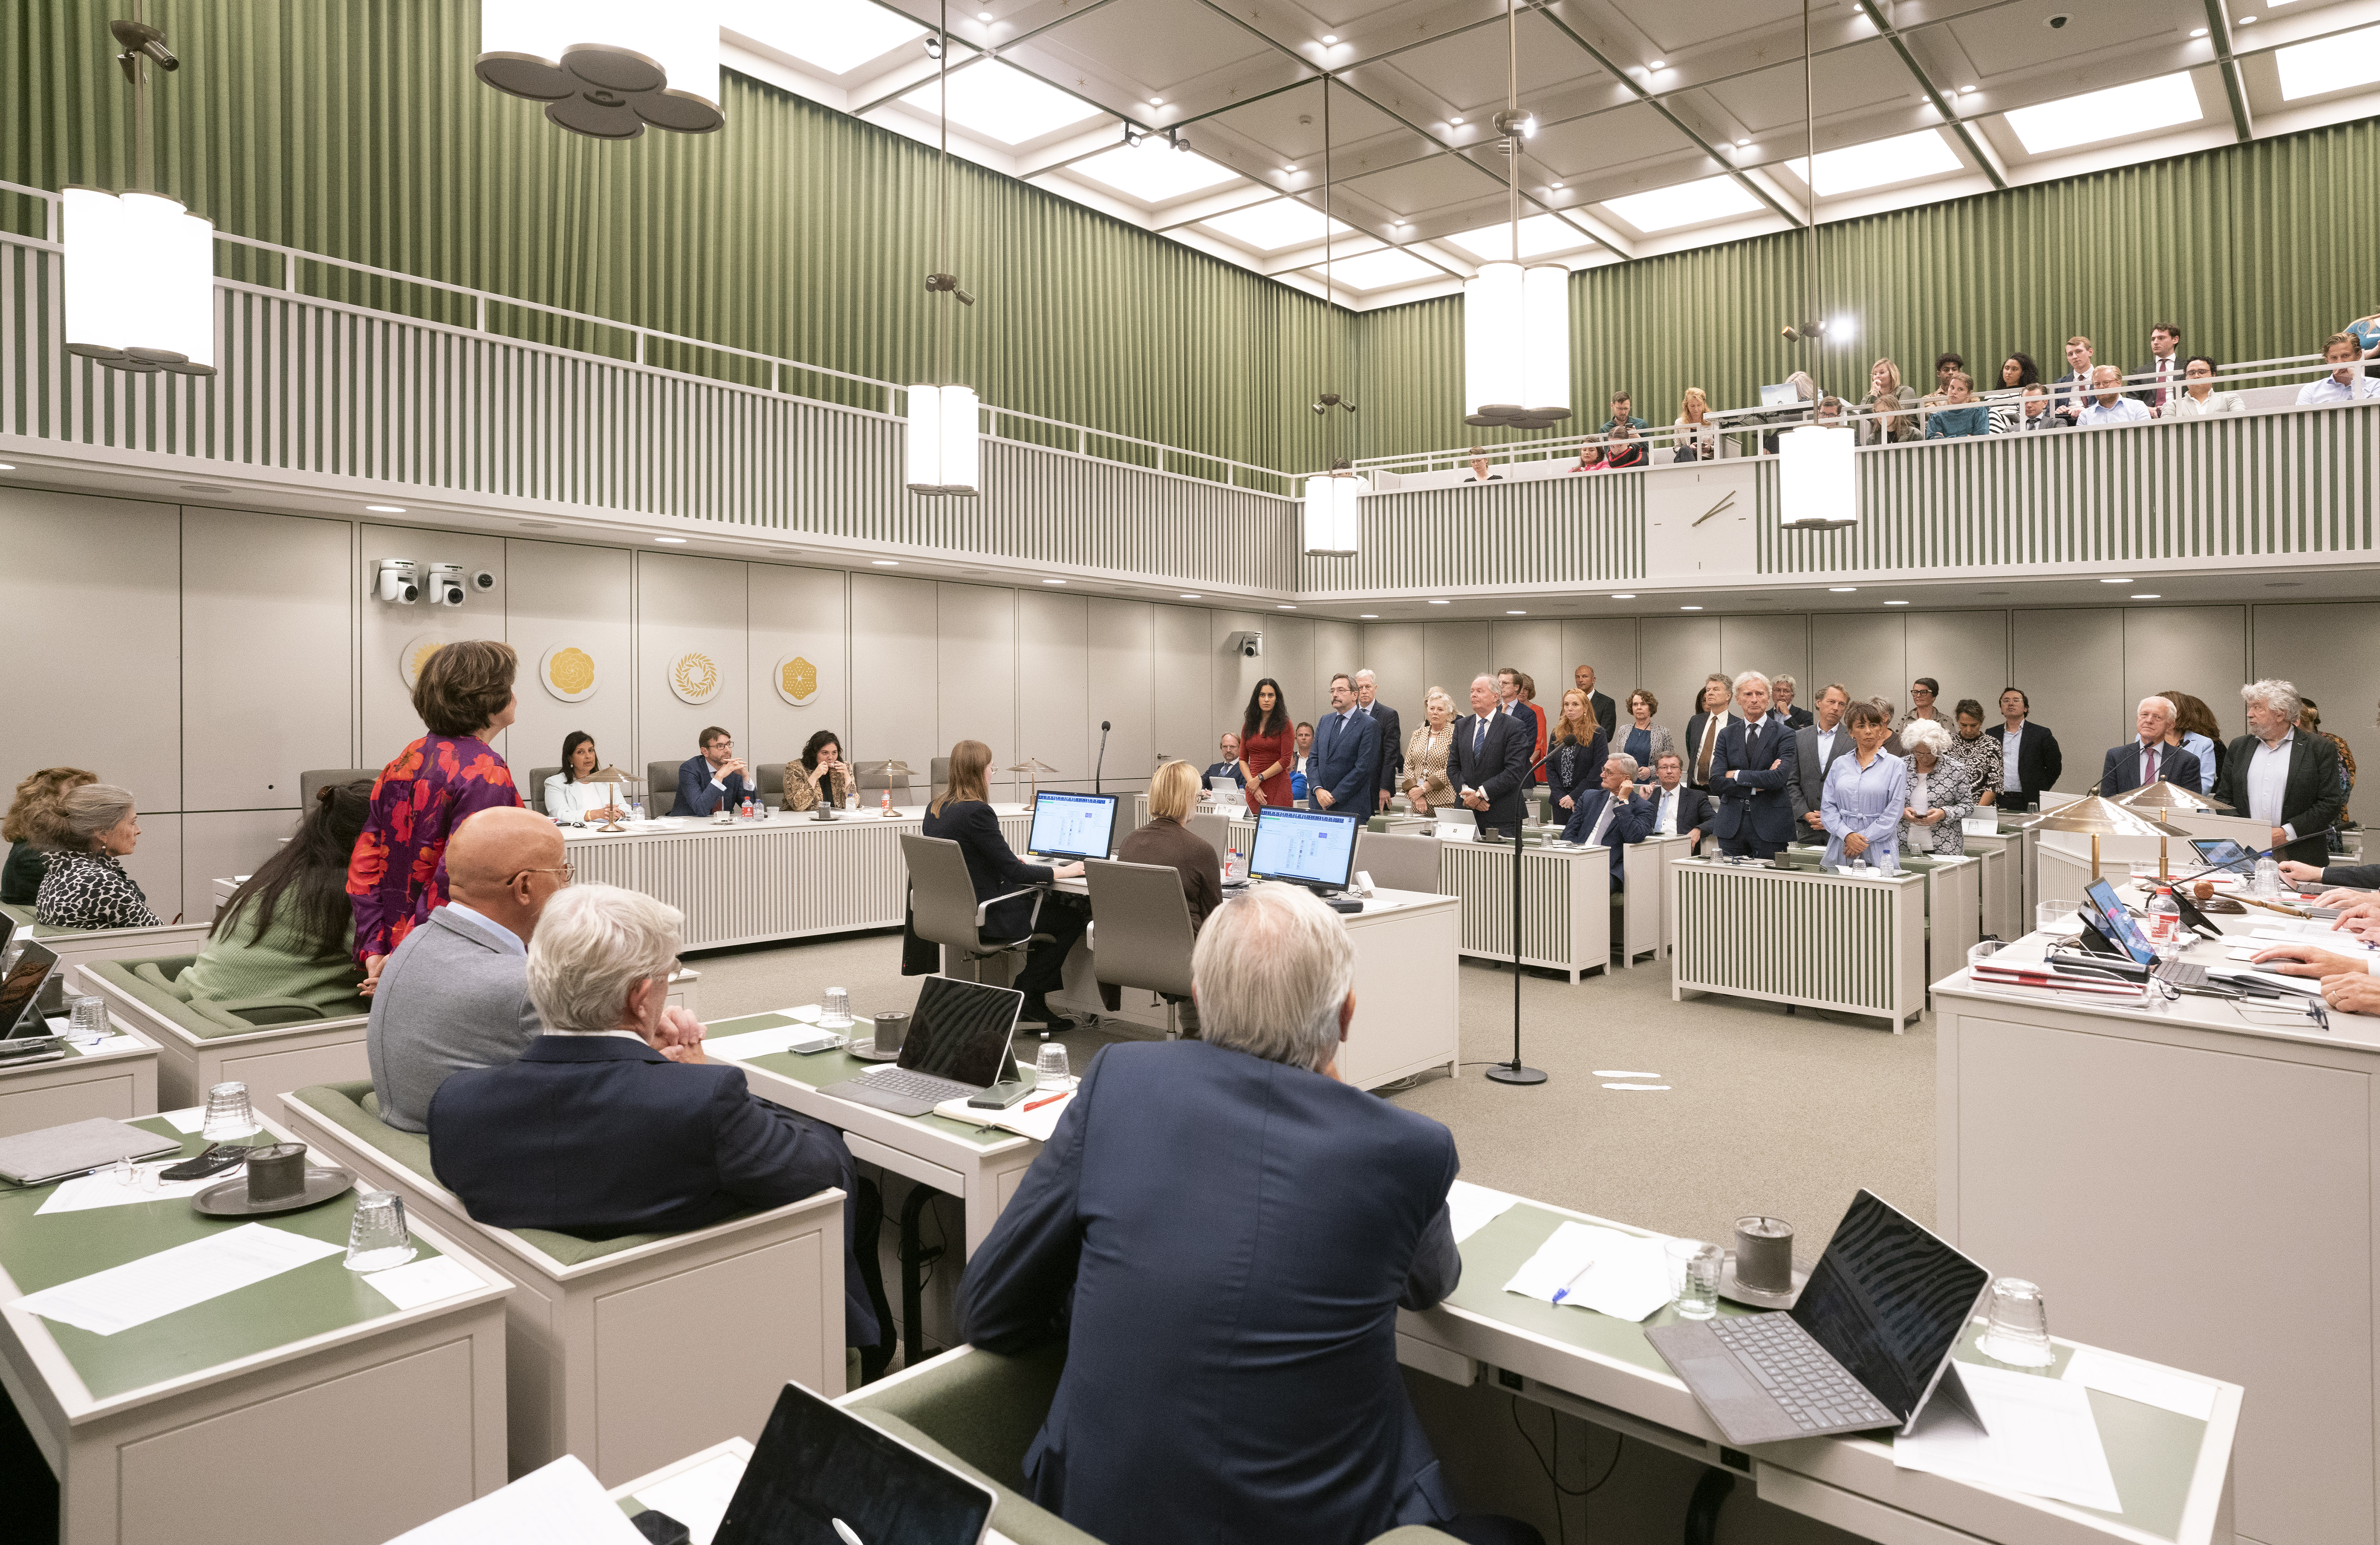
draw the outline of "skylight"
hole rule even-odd
[[[831,76],[840,76],[927,34],[927,29],[871,0],[723,0],[721,9],[722,27],[811,65]]]
[[[2188,73],[2181,72],[2007,112],[2005,119],[2028,153],[2039,154],[2203,120],[2204,114]]]
[[[986,60],[953,73],[949,79],[950,123],[1004,144],[1016,145],[1103,115],[1088,103],[1051,87],[996,60]],[[931,80],[899,99],[930,116],[936,112],[941,83]]]
[[[1325,233],[1321,212],[1292,200],[1279,199],[1208,218],[1203,225],[1238,242],[1262,251],[1271,251],[1304,243],[1321,241]],[[1354,228],[1333,217],[1330,222],[1330,235],[1343,234]]]
[[[1553,214],[1537,214],[1520,221],[1520,256],[1523,261],[1554,252],[1567,252],[1593,245],[1591,237]],[[1501,222],[1444,238],[1484,262],[1508,261],[1511,255],[1511,223]]]
[[[1407,252],[1391,249],[1339,260],[1331,267],[1331,277],[1338,286],[1363,292],[1447,276],[1443,271]],[[1324,269],[1318,265],[1305,271],[1318,279],[1324,274]]]
[[[1176,151],[1154,135],[1136,147],[1120,146],[1067,165],[1066,170],[1153,204],[1237,180],[1238,174],[1193,152]]]
[[[1649,234],[1760,211],[1764,206],[1750,192],[1728,176],[1720,176],[1672,187],[1601,201],[1603,206],[1638,230]]]
[[[2380,81],[2380,61],[2372,51],[2380,41],[2380,26],[2338,34],[2319,41],[2279,48],[2274,52],[2283,99],[2292,101]]]
[[[1819,152],[1815,158],[1815,192],[1822,197],[1831,197],[1961,170],[1963,164],[1937,130],[1926,129],[1906,135]],[[1797,176],[1802,175],[1803,163],[1798,159],[1789,165]]]

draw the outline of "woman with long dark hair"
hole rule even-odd
[[[1295,763],[1294,727],[1280,685],[1269,676],[1258,681],[1245,708],[1240,736],[1240,761],[1251,812],[1262,806],[1288,808],[1293,801],[1291,775]]]
[[[322,786],[292,836],[233,893],[212,927],[199,957],[177,978],[176,986],[208,1000],[286,999],[327,1009],[356,998],[363,974],[353,955],[354,915],[345,882],[352,851],[370,811],[371,783],[360,781]]]
[[[561,771],[546,778],[543,791],[544,813],[555,821],[614,821],[624,818],[625,811],[606,797],[615,785],[586,783],[602,765],[593,736],[580,729],[568,733],[563,745]]]
[[[849,808],[854,799],[851,766],[843,757],[838,735],[822,728],[811,734],[798,760],[786,769],[783,808],[792,811],[813,810],[822,802],[834,809]]]

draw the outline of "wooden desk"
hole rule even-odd
[[[1853,876],[1810,868],[1781,869],[1724,863],[1711,858],[1677,859],[1671,867],[1669,904],[1673,939],[1672,999],[1694,990],[1886,1017],[1897,1035],[1924,1006],[1927,878],[1922,874]]]
[[[0,1380],[60,1482],[64,1545],[173,1545],[237,1540],[245,1545],[373,1545],[505,1484],[504,1282],[458,1253],[479,1287],[435,1304],[400,1311],[334,1255],[108,1337],[45,1320],[13,1306],[19,1295],[118,1265],[242,1223],[201,1215],[184,1198],[37,1217],[53,1186],[0,1194]],[[344,1246],[355,1207],[353,1192],[319,1206],[259,1223]],[[443,1235],[414,1223],[418,1258],[455,1253]],[[135,1124],[178,1137],[163,1116]],[[286,1141],[286,1130],[267,1120],[266,1132]]]
[[[117,1023],[114,1038],[88,1050],[68,1042],[66,1058],[0,1070],[0,1137],[96,1117],[127,1120],[156,1113],[158,1048],[153,1041]],[[62,1032],[63,1022],[53,1018],[51,1029]]]
[[[1678,859],[1690,856],[1689,839],[1682,835],[1652,836],[1627,846],[1624,853],[1625,897],[1621,913],[1623,935],[1617,952],[1618,963],[1624,968],[1633,965],[1635,956],[1649,952],[1660,957],[1669,948],[1667,894],[1669,871]]]

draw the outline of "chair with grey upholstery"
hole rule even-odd
[[[647,765],[647,813],[655,818],[667,816],[674,805],[681,760],[674,761],[649,761]]]
[[[548,779],[560,774],[564,769],[558,766],[531,768],[528,781],[519,791],[528,808],[542,814],[552,814],[545,807],[544,793]]]
[[[1366,831],[1358,835],[1353,868],[1369,874],[1375,888],[1431,894],[1438,894],[1441,845],[1438,838]]]
[[[374,768],[325,769],[303,771],[300,775],[300,809],[312,809],[319,790],[325,785],[358,781],[371,783],[377,780],[383,769]]]
[[[1102,983],[1153,991],[1166,1004],[1168,1039],[1180,1038],[1180,1003],[1191,995],[1191,961],[1195,941],[1181,871],[1172,866],[1086,859],[1085,873],[1094,918],[1092,962],[1096,979]]]
[[[948,788],[951,758],[940,755],[929,760],[929,799],[939,799]]]
[[[1230,817],[1214,813],[1194,811],[1184,822],[1185,829],[1208,841],[1220,858],[1228,853],[1232,838]]]
[[[784,797],[784,785],[788,763],[780,761],[759,764],[756,769],[759,792],[764,803],[771,808],[781,807]]]
[[[1026,886],[978,903],[963,851],[954,840],[904,833],[900,839],[911,885],[912,928],[918,938],[942,947],[945,975],[1003,986],[1030,943],[1031,923],[1026,939],[987,941],[981,931],[988,909],[1000,901],[1032,895],[1031,918],[1036,924],[1045,891],[1039,885]],[[985,961],[1000,962],[996,979],[982,968]]]

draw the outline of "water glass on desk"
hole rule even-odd
[[[1045,1038],[1038,1046],[1036,1066],[1038,1087],[1056,1089],[1069,1088],[1072,1084],[1068,1050],[1064,1043]]]
[[[93,1046],[110,1034],[110,1027],[105,1000],[95,994],[85,994],[69,991],[66,995],[68,1023],[67,1035],[77,1045]]]
[[[2080,901],[2056,899],[2040,901],[2036,906],[2036,929],[2043,932],[2063,936],[2079,935],[2081,927],[2079,918]]]
[[[369,1272],[402,1265],[412,1259],[417,1251],[411,1241],[401,1197],[396,1192],[358,1189],[357,1207],[351,1222],[350,1239],[345,1264],[351,1271]]]
[[[1716,1316],[1719,1285],[1724,1263],[1724,1253],[1718,1247],[1695,1240],[1677,1239],[1667,1242],[1664,1250],[1675,1308],[1682,1319],[1708,1320]]]
[[[1979,1339],[1978,1349],[1996,1361],[2024,1368],[2047,1368],[2056,1358],[2046,1327],[2046,1306],[2040,1287],[2027,1280],[2003,1276],[1994,1281],[1989,1293],[1986,1330]]]

